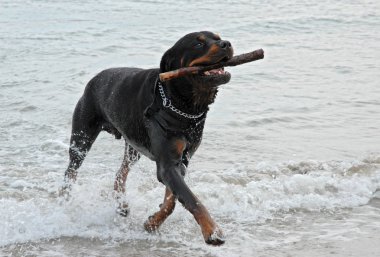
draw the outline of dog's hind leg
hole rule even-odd
[[[116,175],[116,178],[114,184],[114,189],[116,193],[116,198],[118,202],[119,206],[118,205],[117,212],[122,216],[127,216],[129,212],[129,209],[127,203],[122,200],[122,197],[125,192],[125,185],[126,181],[129,171],[133,164],[139,160],[140,156],[140,154],[130,145],[126,142],[124,156],[122,164],[119,170]]]
[[[160,204],[160,210],[152,215],[148,219],[144,224],[144,228],[149,232],[151,232],[156,231],[159,227],[174,210],[176,201],[176,198],[167,186],[166,188],[164,200],[162,204]]]
[[[79,101],[75,109],[72,122],[72,131],[70,140],[69,155],[70,160],[68,167],[65,172],[64,180],[66,185],[63,187],[70,187],[71,183],[76,181],[77,174],[77,170],[81,165],[96,138],[101,130],[101,123],[96,117],[94,110],[90,104],[85,102],[82,97]]]

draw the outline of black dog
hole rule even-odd
[[[159,73],[184,67],[209,65],[230,59],[234,53],[230,42],[222,40],[219,36],[211,32],[205,31],[187,34],[163,55],[160,65],[160,69],[114,68],[102,71],[89,82],[74,111],[69,153],[70,157],[70,162],[65,174],[65,181],[68,185],[76,180],[77,171],[98,135],[103,130],[113,134],[117,139],[124,138],[126,143],[124,159],[120,169],[117,174],[114,186],[116,192],[122,194],[125,190],[125,183],[130,166],[139,159],[141,153],[157,163],[157,179],[166,186],[166,191],[164,201],[159,210],[144,223],[146,231],[155,231],[173,211],[176,198],[191,212],[201,228],[206,243],[217,245],[224,243],[223,234],[199,200],[191,191],[184,181],[185,172],[189,161],[197,149],[201,142],[204,125],[209,105],[214,102],[218,90],[218,86],[229,82],[231,75],[223,69],[214,70],[198,75],[193,75],[164,82],[160,82],[158,78]],[[126,203],[120,203],[119,212],[123,215],[127,215],[128,209]]]

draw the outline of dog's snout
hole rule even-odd
[[[231,43],[228,41],[224,40],[220,40],[219,42],[219,46],[224,49],[232,48],[231,47]]]

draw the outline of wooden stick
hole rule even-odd
[[[159,74],[159,77],[162,82],[168,80],[185,76],[192,74],[198,74],[202,72],[220,68],[228,66],[235,66],[265,58],[264,57],[264,53],[263,49],[260,49],[247,53],[235,56],[228,61],[222,62],[207,66],[198,66],[186,67],[171,71]]]

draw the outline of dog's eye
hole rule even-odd
[[[204,43],[198,42],[200,43],[195,44],[194,47],[195,48],[199,48],[203,47]]]

